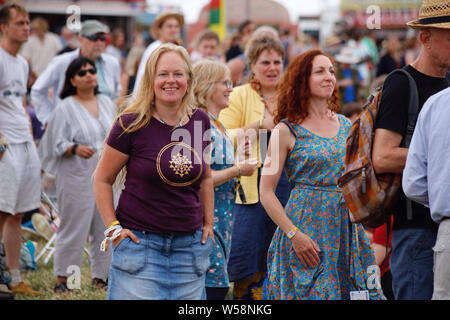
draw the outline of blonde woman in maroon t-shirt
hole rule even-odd
[[[207,113],[192,106],[192,69],[188,54],[184,48],[171,44],[165,44],[154,51],[149,58],[136,97],[118,117],[111,130],[94,178],[94,190],[99,210],[106,226],[104,247],[112,240],[114,248],[108,283],[108,299],[205,299],[205,273],[209,263],[209,257],[213,244],[213,224],[214,194],[208,152],[210,122]],[[126,170],[124,185],[117,207],[114,209],[112,186],[120,172],[125,166]]]

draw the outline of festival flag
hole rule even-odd
[[[216,32],[219,36],[222,41],[226,35],[226,23],[225,0],[211,0],[210,5],[210,16],[208,28]]]

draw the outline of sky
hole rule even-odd
[[[340,0],[272,0],[274,1],[283,4],[287,9],[290,15],[290,20],[294,23],[299,15],[316,15],[325,7],[335,6],[339,4]],[[211,1],[209,0],[146,0],[152,3],[156,2],[173,5],[178,5],[182,7],[185,17],[186,23],[193,23],[197,21],[199,13],[203,6],[204,6]]]

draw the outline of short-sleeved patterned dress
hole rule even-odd
[[[337,183],[343,171],[346,139],[351,124],[349,120],[342,115],[338,115],[340,124],[339,133],[333,138],[323,138],[296,124],[291,124],[297,135],[295,144],[286,161],[285,168],[290,181],[295,184],[285,209],[286,214],[297,227],[317,243],[320,249],[319,255],[320,263],[315,267],[310,267],[301,263],[294,250],[289,239],[280,228],[275,231],[268,254],[268,272],[264,290],[264,299],[306,299],[329,300],[350,299],[350,291],[361,290],[368,290],[370,299],[384,299],[383,295],[377,279],[375,257],[362,225],[351,223]]]
[[[225,288],[230,286],[227,268],[231,247],[231,240],[233,224],[233,211],[235,200],[235,193],[236,179],[233,178],[214,188],[214,235],[215,243],[212,251],[210,255],[210,265],[206,274],[206,287]],[[212,149],[211,160],[211,170],[224,170],[234,165],[234,146],[230,138],[219,130],[218,126],[225,130],[222,124],[210,115],[212,121],[211,130]]]

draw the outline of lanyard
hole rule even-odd
[[[240,168],[239,170],[239,176],[235,179],[237,179],[237,182],[235,187],[238,193],[242,203],[246,203],[246,197],[243,188],[241,184],[240,178]],[[216,126],[220,130],[222,131],[223,129],[224,136],[230,140],[231,140],[227,133],[227,131],[221,122],[214,117],[209,111],[208,114],[211,120]]]
[[[217,119],[209,112],[208,113],[208,114],[211,120],[215,125],[224,135],[224,136],[230,140],[231,140],[230,137],[229,137],[226,129],[221,122]]]

